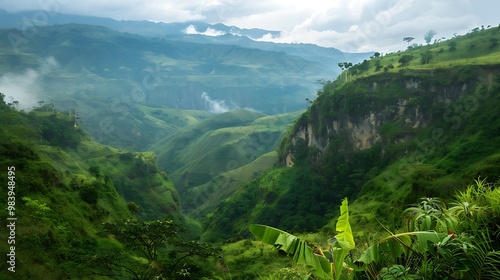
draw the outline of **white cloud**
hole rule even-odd
[[[287,30],[283,30],[279,36],[272,36],[268,34],[256,40],[263,41],[269,41],[279,43],[312,43],[327,47],[334,47],[344,51],[357,52],[364,52],[375,51],[386,52],[405,49],[407,45],[401,40],[405,36],[411,36],[416,38],[415,43],[423,43],[423,36],[428,30],[433,29],[437,31],[439,37],[450,38],[454,33],[463,34],[472,28],[479,25],[478,20],[484,20],[484,25],[491,24],[493,17],[479,18],[484,12],[471,13],[472,6],[476,7],[481,6],[481,1],[472,3],[466,0],[456,1],[449,0],[433,1],[425,1],[407,0],[395,1],[373,0],[358,0],[354,1],[337,2],[327,9],[311,11],[308,17],[297,17],[303,20]],[[499,4],[489,4],[498,7]]]
[[[219,36],[226,35],[226,32],[218,30],[211,28],[207,28],[207,30],[203,32],[199,32],[194,25],[189,25],[183,32],[186,34],[193,34],[209,36]]]
[[[20,1],[0,0],[0,7],[9,11],[26,10],[48,10],[55,12],[90,15],[123,19],[146,20],[169,22],[204,21],[211,23],[221,23],[242,28],[258,28],[282,32],[280,37],[265,36],[259,40],[291,43],[295,42],[314,43],[324,46],[335,47],[345,51],[384,51],[404,49],[405,45],[401,38],[405,36],[411,36],[423,41],[423,35],[430,29],[436,30],[440,36],[449,37],[454,33],[462,34],[473,28],[484,24],[496,26],[500,23],[497,14],[500,2],[493,0],[377,0],[327,1],[321,0],[276,0],[262,1],[228,0],[150,0],[146,2],[139,0],[89,0],[85,1],[53,0],[49,1],[29,0]],[[216,36],[222,33],[217,30],[206,30],[203,35]],[[42,5],[50,1],[52,9]]]

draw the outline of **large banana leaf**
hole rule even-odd
[[[347,198],[342,201],[340,209],[341,214],[337,222],[336,227],[338,234],[332,239],[329,251],[322,251],[321,249],[309,244],[295,236],[281,230],[268,226],[255,224],[250,226],[250,231],[265,243],[273,245],[279,249],[284,251],[293,257],[294,261],[299,264],[303,264],[309,266],[312,270],[314,275],[323,279],[340,279],[345,258],[349,251],[355,247],[355,243],[349,221],[348,203]]]
[[[336,226],[336,231],[339,233],[335,237],[338,242],[342,244],[342,248],[351,250],[355,248],[355,244],[349,220],[348,201],[346,197],[342,202],[340,209],[340,216],[337,221]]]
[[[383,256],[391,255],[393,259],[395,259],[403,254],[407,254],[411,252],[423,253],[427,251],[432,252],[434,249],[434,245],[442,240],[448,235],[432,231],[420,231],[416,232],[407,232],[399,234],[393,234],[384,238],[364,251],[357,261],[365,264],[378,263]]]
[[[275,246],[277,249],[282,250],[289,255],[291,255],[294,261],[299,264],[303,264],[311,268],[313,274],[322,279],[332,279],[331,265],[327,258],[318,250],[316,250],[309,244],[297,237],[284,231],[266,225],[254,224],[250,226],[250,230],[254,235],[262,240],[262,242]]]
[[[355,249],[355,244],[351,228],[349,221],[348,202],[346,197],[342,202],[340,209],[340,216],[338,220],[337,219],[336,229],[338,233],[335,237],[331,243],[331,252],[333,255],[333,267],[334,269],[333,274],[335,279],[340,279],[341,274],[345,257],[346,257],[350,250]]]

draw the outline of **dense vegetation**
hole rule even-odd
[[[91,89],[71,93],[70,112],[59,112],[52,103],[38,106],[29,112],[19,111],[19,102],[0,100],[0,150],[1,182],[15,182],[15,188],[1,188],[0,196],[16,195],[16,279],[298,279],[311,278],[387,279],[444,278],[454,279],[499,278],[499,241],[500,119],[497,114],[500,103],[500,52],[496,40],[499,28],[491,28],[426,46],[412,46],[405,52],[374,56],[360,64],[338,63],[347,70],[335,80],[325,82],[317,97],[300,117],[296,114],[267,115],[249,110],[236,110],[215,116],[206,112],[174,109],[146,103],[114,103],[111,116],[97,125],[107,141],[129,149],[121,150],[100,143],[104,138],[88,135],[86,123],[77,112],[104,107]],[[96,42],[110,30],[77,26],[62,26],[66,41],[53,45],[62,55],[83,34]],[[179,60],[142,52],[142,59],[160,61],[163,68],[187,58],[177,45],[148,38],[154,46],[169,46]],[[90,84],[119,74],[87,66],[84,82]],[[205,65],[196,65],[205,72],[235,70],[209,56]],[[113,34],[109,44],[139,47],[138,37]],[[24,63],[35,62],[28,45],[16,58]],[[57,27],[47,27],[34,42],[48,45],[49,31],[56,32]],[[292,255],[298,264],[292,262],[286,255],[255,240],[254,235]],[[237,64],[239,47],[224,47],[229,60]],[[66,70],[84,65],[81,56],[65,62]],[[198,57],[218,52],[215,46],[199,49]],[[95,67],[114,67],[111,60],[103,59]],[[156,152],[134,152],[137,143]],[[8,243],[2,242],[1,251],[9,252]],[[135,73],[132,69],[122,69],[122,74]],[[285,134],[285,130],[294,118],[293,127]],[[6,272],[9,264],[4,262],[0,268]],[[2,212],[1,218],[6,221],[9,212]],[[111,84],[124,82],[110,79]]]
[[[325,249],[282,231],[268,226],[252,225],[250,230],[265,243],[272,245],[290,255],[296,263],[304,265],[310,269],[310,274],[319,279],[394,279],[435,279],[439,278],[464,279],[496,279],[500,277],[500,243],[497,237],[500,232],[498,225],[500,216],[499,208],[500,192],[497,185],[486,184],[484,180],[476,180],[475,184],[470,185],[464,191],[455,193],[455,200],[450,203],[438,198],[423,197],[418,205],[406,209],[397,228],[384,228],[388,236],[357,246],[350,226],[347,199],[343,201],[336,227],[337,235],[328,241]],[[296,271],[294,277],[300,277]],[[373,244],[366,248],[367,244]]]
[[[50,26],[37,26],[35,34],[27,40],[20,29],[0,29],[0,73],[17,79],[35,101],[54,102],[57,109],[66,111],[76,106],[81,120],[90,134],[102,143],[123,149],[148,150],[148,146],[170,134],[178,127],[184,127],[186,114],[198,119],[204,119],[210,111],[221,112],[216,104],[223,104],[223,110],[250,108],[269,114],[285,113],[303,109],[306,105],[303,99],[317,88],[315,81],[330,74],[323,65],[281,52],[242,47],[235,44],[229,45],[185,42],[176,37],[149,37],[117,32],[100,26],[66,24]],[[16,101],[25,109],[34,105],[28,99]],[[38,96],[33,96],[34,87],[25,81],[36,82]],[[143,104],[149,106],[155,104],[156,110],[144,110]],[[36,81],[29,80],[31,74],[35,73]]]
[[[462,190],[478,177],[485,178],[493,184],[499,179],[500,124],[496,112],[499,105],[499,53],[496,46],[491,47],[489,38],[498,36],[498,28],[456,37],[457,49],[438,52],[448,42],[412,48],[406,52],[374,57],[366,62],[362,72],[357,64],[331,82],[326,82],[311,106],[296,122],[279,147],[280,166],[243,185],[207,217],[207,230],[203,237],[209,240],[224,238],[231,240],[250,237],[249,224],[260,223],[297,233],[316,232],[326,240],[334,235],[334,222],[340,200],[347,196],[351,201],[351,221],[356,239],[374,238],[373,234],[384,230],[378,222],[389,228],[399,227],[402,211],[422,197],[440,197],[447,200],[452,200],[456,190]],[[438,54],[428,64],[415,59],[419,54],[437,48]],[[465,52],[468,44],[474,44],[483,51],[473,50],[463,57],[451,53],[458,49]],[[392,63],[397,66],[384,71],[375,66],[376,61]],[[405,55],[413,55],[413,59],[402,65],[393,62]]]
[[[498,119],[491,114],[499,104],[498,88],[494,81],[490,86],[477,83],[478,78],[489,73],[499,73],[497,68],[488,67],[464,66],[460,72],[470,73],[459,84],[468,83],[470,90],[466,93],[456,93],[466,95],[449,108],[437,100],[441,97],[439,91],[447,91],[453,96],[453,87],[442,86],[455,76],[454,71],[436,70],[430,75],[424,72],[414,73],[385,74],[376,77],[378,83],[383,84],[375,89],[368,88],[374,83],[375,77],[361,78],[354,83],[339,86],[336,90],[322,92],[313,106],[296,123],[295,132],[312,123],[312,129],[319,142],[328,143],[322,152],[322,147],[308,146],[308,139],[294,138],[293,131],[284,139],[280,148],[280,157],[284,160],[288,153],[293,154],[294,168],[280,167],[245,185],[229,200],[220,204],[219,212],[215,212],[212,219],[216,224],[226,219],[231,222],[219,230],[226,235],[248,230],[233,221],[238,220],[248,223],[266,221],[270,225],[289,230],[311,231],[321,228],[329,218],[324,214],[331,213],[336,207],[334,202],[345,196],[355,198],[359,192],[370,199],[374,197],[392,197],[394,191],[399,190],[394,198],[394,206],[402,207],[424,195],[431,196],[449,197],[454,189],[462,187],[479,176],[493,180],[500,178],[500,174],[497,168],[500,137],[498,133],[500,126]],[[370,112],[380,112],[377,130],[382,140],[365,149],[357,149],[351,134],[351,128],[346,124],[336,131],[328,126],[335,121],[340,123],[355,122],[370,116]],[[419,89],[408,90],[404,81],[418,78],[420,82]],[[404,108],[409,114],[398,116],[399,107],[397,103],[405,99],[409,100]],[[387,206],[380,203],[380,208],[372,209],[384,219]],[[477,103],[476,107],[463,107],[470,100]],[[419,127],[407,120],[415,118],[416,110]],[[325,90],[332,86],[327,84]],[[335,112],[332,116],[327,112]],[[460,108],[467,108],[465,112]]]
[[[0,194],[6,199],[2,203],[7,210],[7,194],[15,200],[10,211],[2,211],[1,216],[4,221],[9,217],[15,217],[15,243],[2,242],[0,247],[3,252],[12,252],[11,246],[15,246],[15,273],[8,272],[9,263],[3,261],[1,268],[6,279],[107,279],[103,276],[121,279],[147,279],[161,275],[174,279],[184,279],[186,274],[197,279],[200,275],[211,275],[211,267],[206,261],[207,257],[220,257],[218,248],[193,240],[199,234],[197,225],[181,214],[177,193],[169,179],[157,170],[154,154],[123,152],[92,141],[74,122],[74,118],[65,113],[40,109],[25,113],[20,112],[5,103],[3,93],[0,102],[0,133],[0,164],[4,170],[0,175],[0,181],[9,186],[1,189]],[[152,240],[152,244],[137,242],[141,239]],[[2,235],[6,241],[8,236],[2,230]],[[133,233],[138,239],[130,238]],[[203,256],[203,265],[199,258]]]

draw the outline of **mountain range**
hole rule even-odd
[[[58,100],[53,104],[60,110],[74,110],[76,105],[80,120],[92,135],[105,143],[120,147],[134,147],[141,150],[167,134],[156,121],[149,119],[134,119],[143,113],[137,109],[137,104],[163,106],[168,108],[201,110],[216,114],[235,109],[249,109],[268,114],[277,114],[296,111],[307,107],[306,99],[312,99],[320,86],[317,82],[331,79],[337,75],[339,70],[336,64],[347,59],[356,62],[366,58],[369,54],[345,54],[333,48],[322,48],[311,45],[274,44],[254,41],[245,36],[227,35],[216,37],[186,34],[182,30],[196,23],[169,24],[140,21],[118,21],[91,17],[71,16],[56,14],[45,22],[33,21],[35,12],[12,14],[1,11],[0,27],[8,27],[16,29],[3,29],[0,42],[3,51],[0,57],[4,88],[17,88],[11,92],[23,108],[30,108],[42,101]],[[144,137],[137,138],[131,131],[138,131],[137,122],[143,123],[140,128],[153,127],[141,132]],[[111,123],[128,123],[107,127]],[[161,33],[153,36],[152,29]],[[216,28],[205,24],[202,28]]]
[[[232,45],[269,51],[283,52],[287,54],[300,57],[326,67],[330,73],[324,76],[323,79],[329,79],[338,75],[341,71],[337,66],[337,62],[349,61],[355,63],[367,58],[374,53],[353,53],[343,52],[337,49],[321,47],[313,44],[277,44],[258,40],[265,36],[276,37],[280,35],[280,31],[257,29],[247,29],[221,24],[211,24],[199,21],[176,23],[169,23],[146,21],[120,20],[88,16],[69,15],[56,13],[48,15],[41,11],[9,13],[0,9],[0,28],[35,29],[40,26],[70,24],[78,24],[102,26],[120,32],[141,35],[151,37],[166,37],[179,41],[207,44],[207,43]]]
[[[210,127],[211,117],[222,119],[218,114],[244,109],[254,111],[260,116],[289,114],[296,116],[295,112],[305,109],[323,82],[336,76],[340,70],[337,63],[346,59],[356,63],[370,54],[348,54],[335,49],[302,44],[278,44],[256,41],[249,38],[277,32],[262,30],[247,30],[221,25],[211,25],[198,22],[176,23],[157,23],[146,21],[119,21],[101,18],[55,14],[43,20],[34,20],[39,13],[31,12],[12,14],[1,11],[0,27],[9,28],[0,30],[0,70],[2,75],[0,89],[23,110],[47,105],[73,114],[78,125],[99,142],[132,151],[154,151],[159,154],[159,167],[171,173],[172,179],[180,186],[180,179],[195,171],[183,160],[172,156],[169,151],[178,151],[179,147],[172,139],[180,136],[185,130],[189,135],[210,139],[207,135],[187,132],[198,129],[194,125]],[[248,126],[246,132],[237,136],[241,143],[251,142],[253,138],[272,133],[272,141],[256,148],[256,153],[250,157],[232,148],[236,163],[228,167],[216,167],[217,158],[201,157],[195,166],[212,166],[195,172],[194,185],[183,179],[188,189],[204,185],[221,174],[243,166],[276,148],[279,139],[294,119],[289,117],[280,117],[279,122],[264,118],[269,124]],[[203,33],[207,30],[219,30],[226,35],[212,36],[185,33],[191,27]],[[234,122],[223,126],[226,130],[248,124]],[[224,117],[235,117],[231,113]],[[204,130],[207,134],[216,132]]]

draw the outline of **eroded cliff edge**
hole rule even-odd
[[[440,122],[442,126],[452,128],[459,127],[462,120],[479,108],[481,104],[492,94],[491,89],[500,70],[497,66],[461,66],[443,69],[402,70],[398,73],[383,73],[347,82],[338,80],[332,83],[327,83],[318,93],[318,97],[301,117],[280,145],[279,155],[281,165],[292,166],[298,161],[311,164],[320,164],[329,153],[341,153],[366,150],[379,144],[381,154],[385,154],[385,147],[389,144],[405,142],[421,130],[430,127],[433,123]],[[331,143],[336,143],[334,150]]]

